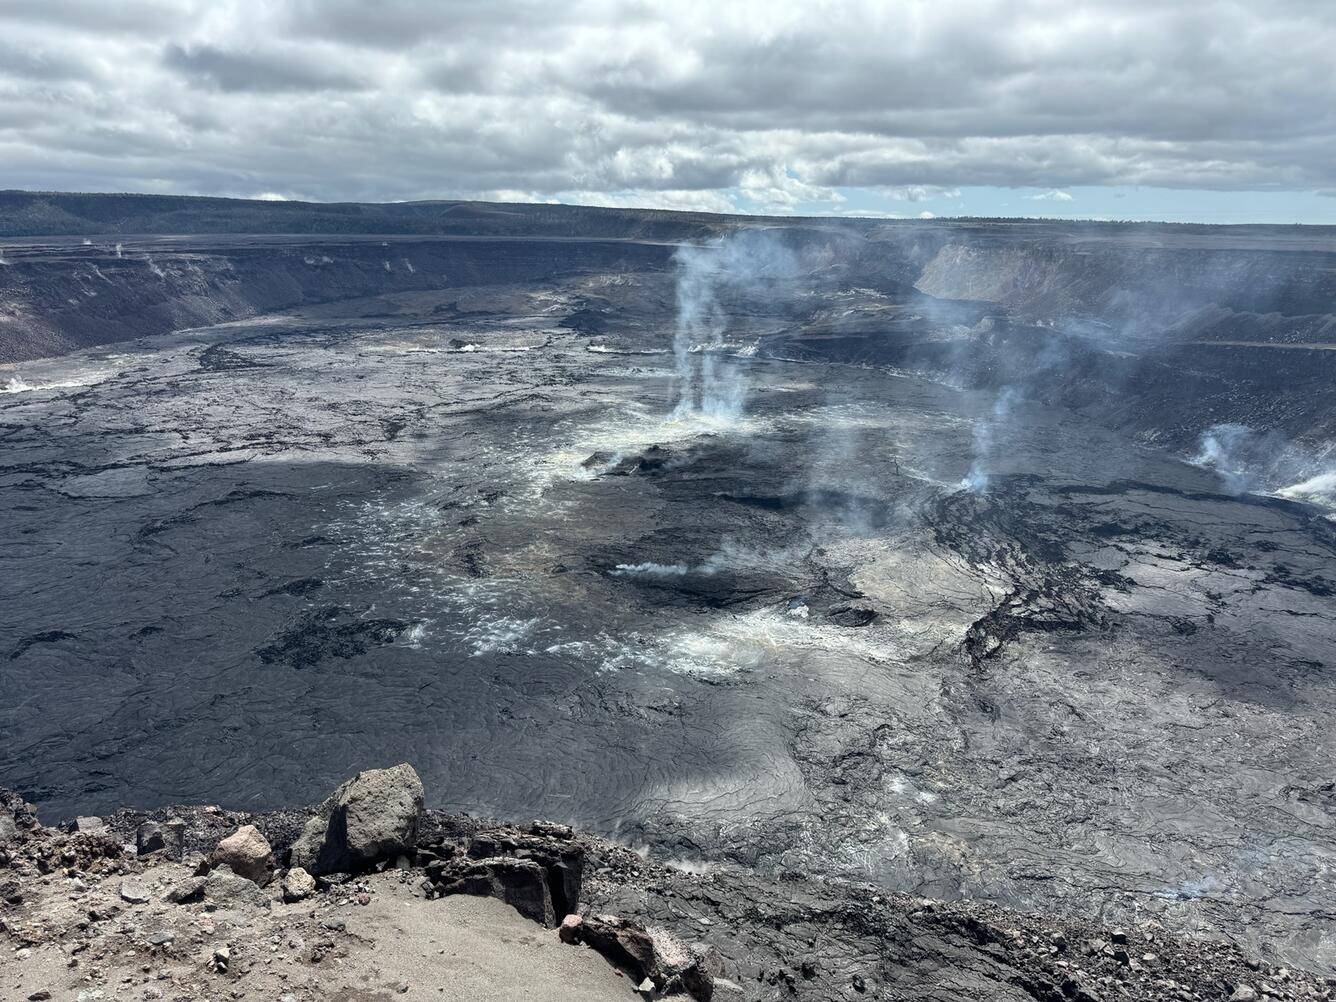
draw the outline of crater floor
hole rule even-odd
[[[388,309],[318,308],[25,364],[0,400],[0,781],[39,803],[46,817],[203,799],[251,810],[312,801],[352,769],[411,759],[447,808],[490,816],[559,818],[678,860],[719,859],[849,876],[938,897],[970,897],[1114,922],[1151,913],[1176,930],[1224,936],[1307,967],[1336,969],[1336,798],[1331,665],[1336,662],[1336,530],[1319,510],[1290,501],[1223,493],[1215,476],[1060,410],[1017,404],[1004,425],[989,424],[995,397],[879,368],[759,358],[733,360],[750,384],[743,416],[678,416],[668,328],[586,335],[556,325],[569,303],[558,288],[441,321],[429,294],[405,296]]]

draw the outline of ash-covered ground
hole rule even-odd
[[[1218,422],[1183,400],[1149,414],[1171,377],[1138,378],[1137,393],[1078,410],[1023,382],[961,377],[987,351],[1009,352],[1005,311],[854,286],[810,288],[762,274],[743,296],[706,272],[686,288],[677,268],[584,273],[504,286],[393,291],[18,365],[0,398],[0,782],[38,803],[47,818],[206,800],[249,811],[311,802],[352,769],[411,759],[443,808],[498,818],[552,817],[692,865],[713,860],[839,876],[932,897],[989,899],[1017,909],[1117,923],[1149,918],[1316,970],[1336,970],[1336,811],[1332,665],[1336,663],[1336,526],[1314,501],[1239,491],[1187,442]],[[1041,372],[1054,356],[1041,349],[1024,356]],[[909,366],[905,345],[941,363]]]

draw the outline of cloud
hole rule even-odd
[[[889,202],[956,200],[966,185],[1038,189],[1037,201],[1061,202],[1075,186],[1152,186],[1223,190],[1336,190],[1336,5],[1284,0],[1263,5],[1182,0],[966,0],[937,4],[855,0],[833,5],[790,0],[650,4],[637,0],[576,0],[557,6],[533,0],[209,0],[7,0],[0,14],[0,186],[243,194],[259,190],[328,199],[474,197],[500,191],[566,198],[781,212],[843,211],[844,189],[874,188]]]
[[[360,84],[354,75],[339,72],[295,52],[276,52],[264,53],[229,51],[207,44],[192,47],[170,44],[163,53],[163,63],[170,69],[179,73],[194,84],[216,87],[228,92],[249,91],[272,94],[290,91],[356,89]]]
[[[1028,200],[1034,201],[1069,202],[1073,201],[1073,196],[1069,193],[1065,191],[1054,189],[1035,194],[1024,196]]]

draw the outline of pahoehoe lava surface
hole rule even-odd
[[[673,417],[672,276],[665,252],[626,253],[495,283],[400,289],[101,347],[23,365],[0,400],[0,778],[51,816],[208,799],[251,810],[308,802],[355,768],[411,759],[445,808],[501,818],[556,817],[661,854],[865,879],[893,889],[1122,922],[1151,914],[1178,931],[1228,937],[1309,967],[1336,969],[1331,910],[1336,897],[1336,691],[1336,528],[1321,508],[1275,497],[1227,493],[1215,473],[1183,462],[1191,400],[1170,399],[1168,372],[1193,352],[1192,378],[1293,433],[1329,420],[1331,398],[1295,397],[1257,384],[1251,363],[1190,338],[1109,352],[1068,335],[1089,393],[1031,392],[1013,406],[984,492],[963,491],[1000,378],[988,359],[1052,357],[1031,298],[979,287],[980,257],[1005,252],[978,240],[973,258],[932,249],[920,283],[838,276],[783,304],[739,304],[736,343],[751,390],[741,418]],[[391,237],[376,259],[412,259]],[[1098,382],[1117,368],[1122,394]]]

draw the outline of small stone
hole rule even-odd
[[[163,946],[174,942],[174,934],[168,931],[161,930],[150,934],[147,941],[154,946]]]
[[[1128,941],[1128,937],[1126,931],[1121,929],[1117,929],[1112,932],[1110,937],[1112,942],[1117,945],[1125,945]]]
[[[212,952],[212,962],[215,970],[219,973],[225,973],[228,969],[231,956],[229,947],[223,945],[215,948]]]
[[[369,894],[363,893],[359,893],[357,896],[357,903],[362,906],[366,906],[370,904],[371,899]]]
[[[401,994],[405,994],[409,991],[410,987],[409,983],[405,982],[400,982],[397,986],[397,992]]]
[[[51,999],[53,994],[48,990],[39,990],[27,996],[28,1002],[44,1002]]]
[[[293,867],[287,871],[282,882],[283,897],[285,901],[291,903],[303,900],[315,893],[316,887],[315,879],[302,867]]]
[[[1256,989],[1245,983],[1238,984],[1229,998],[1229,1002],[1257,1002],[1259,995]]]
[[[580,942],[583,920],[579,914],[568,914],[563,919],[558,930],[559,939],[564,943],[571,944],[576,944]]]
[[[144,881],[135,877],[125,877],[120,884],[119,893],[122,900],[132,904],[140,904],[148,901],[150,897],[148,888]]]

